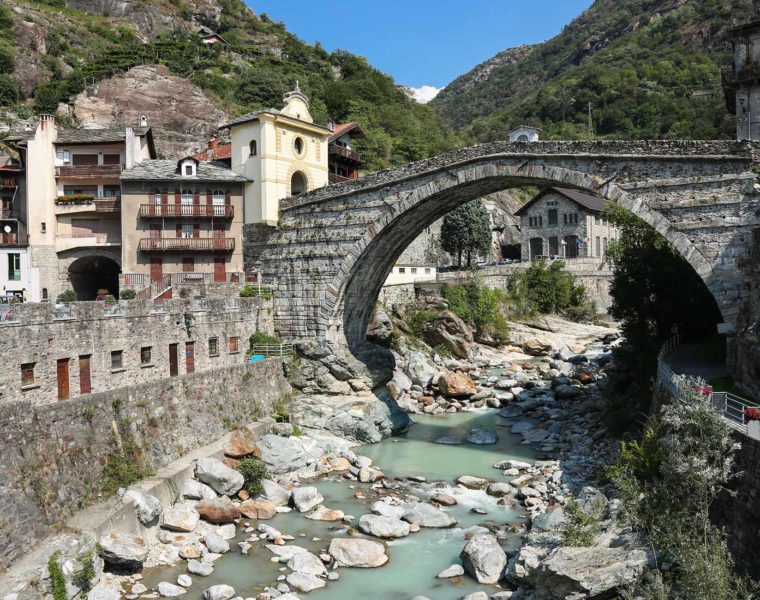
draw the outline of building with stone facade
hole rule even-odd
[[[181,283],[204,282],[224,283],[233,280],[242,280],[243,260],[242,251],[243,197],[244,178],[225,166],[212,162],[201,162],[191,156],[180,160],[150,160],[123,171],[121,178],[121,208],[122,236],[121,285],[137,287],[160,283],[166,279],[166,288]]]
[[[734,66],[723,71],[723,84],[728,110],[736,115],[737,133],[737,140],[752,139],[760,139],[760,1],[754,0],[754,15],[751,21],[734,28],[729,33],[732,40],[734,52]]]
[[[285,95],[283,109],[269,108],[243,115],[222,126],[223,130],[229,129],[231,141],[230,161],[231,169],[246,179],[244,197],[244,213],[245,223],[261,223],[272,226],[277,225],[279,218],[279,203],[281,199],[328,185],[328,139],[333,133],[329,128],[315,124],[309,110],[309,101],[296,83],[295,89]]]
[[[11,153],[0,154],[0,303],[5,298],[12,296],[20,300],[27,298],[31,290],[31,268],[28,248],[26,202],[24,169],[17,156],[11,156]],[[0,311],[0,320],[7,314]]]
[[[540,193],[520,208],[515,214],[520,218],[522,239],[521,252],[521,260],[533,260],[543,258],[559,258],[564,259],[587,258],[605,259],[609,244],[620,238],[620,230],[606,219],[604,212],[607,200],[567,188],[550,187]]]

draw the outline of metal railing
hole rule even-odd
[[[246,283],[244,289],[247,291],[252,291],[255,297],[259,297],[263,296],[266,297],[271,296],[272,292],[272,286],[267,284],[255,283]]]
[[[56,234],[58,239],[83,239],[94,238],[98,244],[121,244],[121,236],[119,233],[101,232],[86,232],[84,233]]]
[[[139,216],[143,218],[156,217],[166,217],[170,218],[187,217],[215,217],[232,218],[234,215],[234,207],[230,205],[188,204],[141,204],[139,210]]]
[[[201,251],[233,251],[235,247],[235,238],[194,238],[190,237],[186,238],[179,237],[177,238],[142,238],[139,242],[139,251],[188,251],[192,250]]]
[[[284,344],[255,344],[250,347],[250,355],[256,355],[263,356],[268,358],[273,357],[291,356],[295,353],[294,344],[282,343]]]
[[[59,320],[74,319],[76,316],[76,304],[72,303],[55,303],[52,310],[53,316],[53,320]]]
[[[728,392],[717,392],[708,386],[704,389],[705,395],[709,396],[711,405],[733,429],[751,438],[760,440],[760,421],[752,421],[747,418],[747,408],[760,408],[760,404]],[[666,357],[680,342],[679,336],[675,335],[664,343],[658,354],[658,365],[657,380],[660,385],[674,395],[678,394],[680,390],[678,383],[678,379],[683,376],[675,373],[667,364]]]
[[[16,320],[15,315],[15,308],[13,304],[0,306],[0,322],[12,322]]]

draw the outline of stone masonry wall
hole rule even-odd
[[[0,347],[0,405],[22,400],[36,405],[57,402],[59,398],[59,380],[68,373],[69,399],[82,395],[82,370],[88,356],[92,392],[97,393],[143,383],[159,381],[170,376],[170,345],[177,344],[177,375],[187,374],[191,366],[198,372],[238,365],[245,361],[249,335],[258,330],[267,333],[273,332],[271,300],[233,297],[226,298],[186,299],[168,300],[157,306],[148,301],[132,300],[115,304],[99,302],[79,302],[68,305],[40,304],[23,304],[15,307],[15,321],[3,323],[0,329],[4,342]],[[22,383],[22,365],[33,365],[33,382]],[[186,355],[188,342],[192,342],[192,363]],[[121,351],[120,366],[112,353]],[[145,358],[142,348],[150,348],[150,357]],[[216,354],[213,347],[212,339],[216,339]]]
[[[0,414],[0,572],[76,511],[100,499],[103,466],[122,444],[134,443],[144,464],[154,470],[220,437],[229,429],[271,415],[273,404],[290,393],[281,358],[257,363],[240,364],[210,371],[139,384],[40,407],[28,400],[6,403]]]

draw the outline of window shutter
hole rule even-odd
[[[228,189],[225,193],[225,204],[229,206],[231,203],[231,191],[229,190]]]
[[[193,237],[195,238],[199,238],[200,236],[200,226],[198,223],[194,223],[196,224],[193,224]]]
[[[212,191],[209,189],[207,189],[206,192],[206,204],[209,206],[213,205],[212,204]]]
[[[197,190],[195,190],[193,196],[193,201],[196,205],[200,203],[200,192]]]
[[[168,204],[168,189],[164,189],[161,193],[161,201],[164,205]]]
[[[174,195],[175,204],[179,205],[181,202],[181,194],[180,190],[176,189],[175,188]]]
[[[176,223],[176,236],[177,238],[181,238],[182,236],[182,225],[178,223],[177,225]]]

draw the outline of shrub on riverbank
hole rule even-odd
[[[527,271],[513,274],[510,278],[507,288],[512,298],[526,297],[528,301],[528,308],[530,312],[550,313],[560,313],[576,320],[588,318],[596,314],[596,305],[589,299],[585,286],[578,284],[574,275],[566,270],[564,261],[554,261],[550,264],[543,260],[533,262]]]
[[[510,297],[504,290],[489,288],[484,285],[480,277],[473,274],[464,285],[444,286],[443,294],[451,311],[461,318],[467,324],[474,328],[478,336],[489,336],[498,344],[505,344],[508,340],[509,332],[506,316],[509,312]]]
[[[728,424],[712,409],[708,397],[696,391],[697,380],[682,379],[678,396],[663,407],[657,422],[650,422],[641,440],[622,445],[618,462],[611,468],[610,475],[623,502],[625,518],[657,556],[656,566],[645,577],[635,594],[647,598],[675,600],[737,600],[751,597],[747,584],[734,572],[733,561],[726,547],[724,534],[710,522],[710,508],[718,495],[735,476],[733,468],[733,455],[736,448]]]
[[[248,458],[240,461],[236,469],[244,476],[244,489],[253,497],[263,494],[264,492],[262,481],[270,476],[266,464],[258,458]]]

